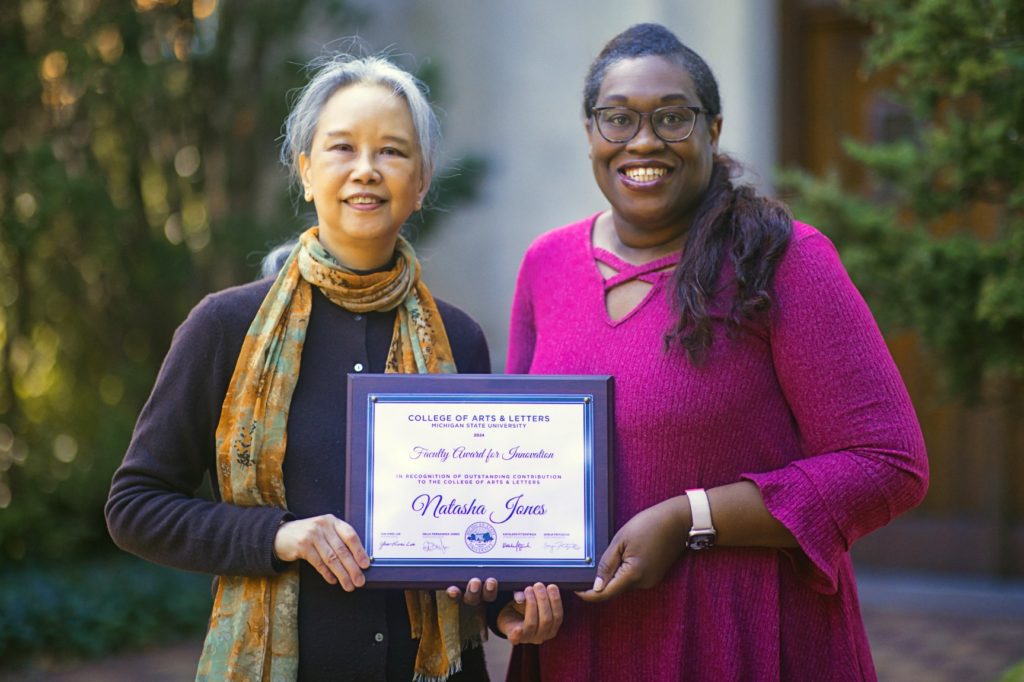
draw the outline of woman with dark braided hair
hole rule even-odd
[[[560,635],[540,646],[516,646],[509,677],[556,680],[874,680],[875,674],[860,614],[849,550],[852,542],[920,502],[927,488],[927,462],[920,428],[908,395],[873,318],[843,268],[831,243],[813,227],[794,221],[786,207],[736,183],[739,167],[717,149],[723,121],[716,82],[705,62],[662,26],[643,23],[612,38],[590,68],[584,92],[584,113],[594,175],[611,209],[540,236],[524,256],[513,305],[507,372],[548,374],[609,374],[615,377],[614,539],[601,559],[593,588],[565,601]]]

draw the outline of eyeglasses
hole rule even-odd
[[[684,141],[692,134],[699,114],[709,111],[698,106],[672,106],[662,107],[649,112],[639,112],[629,107],[596,107],[592,109],[592,116],[602,137],[610,143],[626,143],[635,137],[641,128],[644,117],[650,117],[655,135],[664,142],[670,143]]]

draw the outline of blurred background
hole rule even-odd
[[[433,291],[472,314],[487,331],[496,372],[503,369],[509,307],[520,257],[535,236],[606,207],[592,177],[581,117],[581,85],[588,64],[610,37],[637,21],[662,22],[707,60],[720,82],[724,112],[723,148],[747,164],[749,181],[789,201],[798,217],[830,235],[886,334],[923,423],[933,472],[925,504],[854,546],[856,564],[868,571],[904,571],[1017,583],[1024,577],[1024,102],[1024,6],[1017,0],[722,0],[713,4],[675,0],[486,3],[473,0],[4,0],[0,14],[0,671],[32,661],[87,656],[203,632],[209,607],[208,578],[153,567],[118,553],[106,535],[102,512],[108,485],[176,326],[203,294],[256,278],[261,255],[312,223],[299,212],[275,153],[290,90],[304,83],[302,64],[329,49],[384,51],[429,83],[444,126],[447,157],[428,210],[409,225]]]

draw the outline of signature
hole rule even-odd
[[[424,540],[422,548],[423,552],[439,552],[443,554],[447,553],[448,547],[444,544],[443,540]]]
[[[411,547],[415,545],[415,543],[410,541],[382,541],[378,546],[379,548],[394,547]]]
[[[502,549],[513,549],[518,552],[520,552],[531,547],[530,543],[525,543],[518,541],[514,542],[516,543],[504,542],[502,544]]]
[[[550,553],[562,552],[572,550],[579,550],[580,546],[576,543],[564,542],[549,542],[544,545],[546,550]]]

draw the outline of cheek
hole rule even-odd
[[[599,180],[603,177],[610,177],[614,172],[609,165],[614,152],[606,149],[599,145],[593,144],[590,147],[589,156],[594,174]]]

